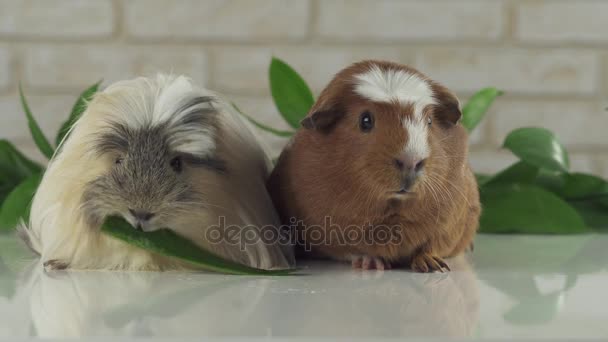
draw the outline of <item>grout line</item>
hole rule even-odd
[[[504,31],[505,29],[504,39],[505,45],[513,45],[516,40],[515,36],[516,24],[516,6],[513,2],[504,0],[502,3],[503,9],[502,7],[502,12],[504,23]]]
[[[307,36],[308,34],[308,43],[312,45],[315,43],[317,38],[316,29],[318,23],[320,7],[318,0],[310,0],[309,5],[310,6],[309,10],[308,31]]]
[[[206,56],[206,70],[207,74],[206,83],[206,88],[216,90],[216,85],[217,81],[216,78],[217,76],[215,70],[217,56],[216,55],[217,53],[215,47],[209,47],[207,48],[201,48]]]
[[[113,4],[114,28],[113,35],[116,41],[125,42],[126,31],[124,28],[124,3],[120,0],[113,0],[112,4]]]

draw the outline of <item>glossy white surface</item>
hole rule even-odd
[[[464,257],[450,260],[453,271],[447,274],[415,274],[405,270],[377,271],[354,271],[347,265],[325,262],[307,263],[299,276],[273,277],[232,276],[196,273],[57,272],[45,274],[39,264],[11,238],[0,236],[0,338],[37,336],[52,337],[121,335],[126,336],[227,336],[334,337],[338,336],[377,337],[461,337],[482,338],[507,337],[530,338],[608,337],[608,235],[594,235],[555,237],[533,236],[482,236],[478,237],[475,251],[468,262]]]

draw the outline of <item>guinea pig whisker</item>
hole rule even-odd
[[[437,203],[439,202],[439,198],[436,192],[436,191],[432,185],[428,183],[424,182],[423,185],[423,186],[427,188]]]
[[[462,196],[465,201],[469,206],[471,204],[470,203],[464,193],[452,182],[446,178],[434,175],[434,178],[432,177],[434,180],[435,184],[444,188],[445,189],[445,193],[449,195],[450,196],[450,200],[453,201],[453,197],[451,195],[451,191],[449,191],[449,188],[442,182],[445,182],[445,184],[450,185],[452,189],[461,196]]]
[[[448,186],[449,185],[458,193],[464,198],[468,205],[469,203],[464,193],[452,182],[449,179],[445,178],[441,178],[440,180],[445,182]],[[446,188],[447,190],[447,187]]]

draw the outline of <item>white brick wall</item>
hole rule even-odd
[[[182,47],[160,48],[153,46],[110,46],[90,44],[38,44],[26,48],[23,65],[24,71],[24,82],[34,88],[46,90],[60,89],[75,92],[103,78],[106,84],[131,77],[153,73],[159,70],[176,73],[186,73],[200,83],[205,84],[207,76],[207,55],[201,47]]]
[[[541,42],[552,42],[556,44],[571,43],[608,43],[608,3],[604,0],[592,0],[590,1],[540,1],[518,4],[516,11],[517,15],[515,36],[522,41]]]
[[[499,147],[508,131],[517,127],[535,125],[553,129],[572,152],[572,162],[576,170],[608,173],[608,112],[603,110],[608,104],[608,0],[237,0],[0,0],[0,138],[9,138],[28,151],[35,151],[18,102],[17,85],[22,82],[32,102],[32,109],[51,139],[80,89],[102,78],[106,85],[117,80],[160,71],[188,74],[200,83],[224,93],[248,113],[269,124],[287,129],[274,108],[268,89],[268,65],[273,55],[286,60],[299,70],[317,94],[336,72],[350,63],[366,58],[380,58],[410,64],[453,89],[465,100],[480,87],[495,86],[507,91],[471,138],[471,162],[478,171],[492,172],[507,165],[514,159]],[[261,133],[271,150],[278,154],[286,140]]]
[[[243,41],[261,39],[291,40],[304,38],[307,32],[307,28],[309,12],[309,0],[267,0],[261,1],[239,0],[209,0],[205,1],[193,0],[131,0],[125,2],[125,26],[127,34],[135,38],[148,39],[168,38],[177,39],[208,40]]]
[[[374,0],[324,0],[319,2],[319,14],[315,31],[320,37],[338,39],[358,42],[363,39],[381,41],[395,41],[400,42],[430,40],[456,40],[475,39],[492,40],[501,36],[504,28],[503,21],[502,1],[474,0],[405,1],[393,0],[378,1]]]
[[[81,0],[0,0],[0,36],[26,37],[31,35],[50,38],[60,37],[64,38],[75,37],[88,39],[98,37],[108,36],[113,32],[114,26],[113,8],[111,0],[95,0],[91,1]]]
[[[415,65],[432,77],[445,83],[448,87],[465,92],[471,92],[492,84],[508,93],[526,95],[553,94],[592,94],[597,91],[599,68],[599,57],[588,51],[553,49],[533,49],[503,48],[497,49],[491,48],[471,48],[467,49],[455,48],[424,49],[417,53]]]
[[[310,87],[318,93],[331,80],[332,76],[345,66],[365,58],[379,58],[392,60],[408,64],[412,59],[408,51],[395,47],[384,47],[375,49],[351,47],[330,47],[316,48],[295,46],[281,46],[277,47],[242,47],[218,48],[214,54],[215,66],[213,71],[214,77],[214,83],[220,91],[269,94],[268,69],[272,56],[276,56],[286,61],[303,75]]]
[[[12,73],[11,66],[11,58],[10,51],[6,47],[0,46],[0,92],[7,89],[11,82]]]
[[[523,125],[528,126],[538,126],[547,128],[554,132],[562,143],[571,148],[600,147],[608,143],[608,113],[604,111],[601,105],[588,100],[565,101],[561,100],[541,101],[511,101],[505,100],[498,103],[494,112],[493,128],[494,134],[492,138],[495,144],[501,144],[508,133],[512,130]]]

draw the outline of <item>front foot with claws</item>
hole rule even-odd
[[[47,272],[67,269],[69,267],[69,263],[61,260],[53,259],[54,260],[49,260],[44,262],[43,265],[45,271]]]
[[[450,268],[446,262],[440,257],[426,253],[422,253],[417,255],[412,258],[410,266],[413,271],[423,273],[430,273],[438,271],[443,273],[450,270]]]
[[[381,258],[377,257],[373,257],[365,255],[358,255],[351,258],[351,264],[353,269],[372,270],[370,269],[382,270],[386,270],[391,269],[391,264]]]

